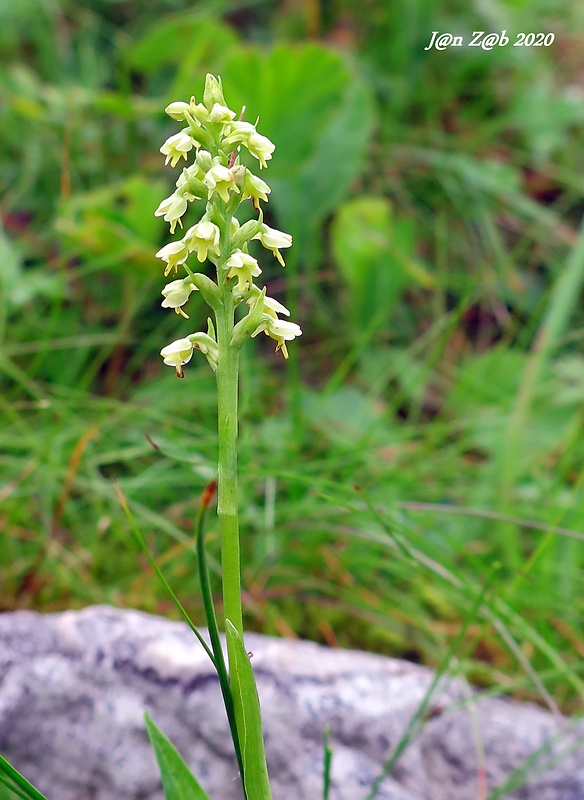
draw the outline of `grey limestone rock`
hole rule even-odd
[[[95,606],[81,611],[49,615],[21,612],[0,615],[0,750],[52,800],[159,800],[162,796],[157,770],[144,727],[145,708],[177,746],[213,800],[241,800],[237,771],[216,677],[208,658],[186,626],[134,611]],[[319,800],[322,796],[322,732],[328,724],[334,753],[331,800],[364,800],[381,767],[401,737],[432,681],[432,672],[408,663],[359,652],[332,650],[313,644],[248,635],[246,640],[258,682],[266,733],[266,747],[275,800]],[[458,681],[449,680],[433,695],[430,707],[440,706],[440,713],[431,716],[379,788],[378,800],[476,800],[479,796],[479,777],[482,763],[489,792],[499,786],[539,748],[542,756],[526,768],[524,784],[499,796],[521,800],[584,800],[584,726],[558,719],[537,707],[471,696]]]

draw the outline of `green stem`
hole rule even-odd
[[[241,637],[243,637],[238,509],[237,441],[238,427],[238,385],[239,351],[231,345],[234,323],[234,305],[233,296],[221,265],[218,265],[218,279],[223,298],[223,302],[216,315],[218,352],[217,383],[218,423],[218,514],[221,539],[221,549],[224,616],[231,621]],[[221,248],[225,260],[230,251],[230,215],[222,225]]]
[[[241,591],[239,535],[238,514],[237,439],[238,425],[237,421],[238,391],[238,351],[230,345],[233,326],[233,308],[229,309],[225,308],[217,319],[218,327],[217,334],[219,351],[217,374],[218,409],[218,513],[221,537],[223,581],[224,615],[232,622],[239,634],[243,635]]]

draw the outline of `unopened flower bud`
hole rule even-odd
[[[212,157],[211,153],[206,150],[201,149],[197,154],[195,162],[203,174],[210,170],[213,164]]]
[[[179,121],[184,121],[185,117],[185,111],[189,111],[189,104],[181,101],[177,101],[170,104],[166,107],[165,112],[172,118]]]
[[[226,105],[224,97],[220,78],[217,78],[210,74],[206,74],[205,86],[203,94],[203,102],[207,110],[210,112],[216,103],[223,106]]]

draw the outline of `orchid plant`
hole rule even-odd
[[[284,266],[281,250],[292,246],[292,236],[265,224],[261,204],[267,202],[271,187],[239,160],[242,147],[258,161],[260,170],[266,168],[276,146],[256,130],[256,125],[242,120],[226,104],[220,79],[207,74],[202,102],[172,102],[165,113],[185,126],[166,141],[160,149],[172,167],[194,155],[192,163],[184,166],[172,194],[161,202],[155,213],[169,223],[172,235],[180,226],[192,200],[206,200],[204,215],[180,239],[169,242],[156,255],[165,263],[164,275],[175,278],[162,289],[162,305],[189,319],[184,309],[192,293],[198,290],[212,311],[207,321],[207,330],[185,334],[160,350],[165,364],[174,367],[178,378],[184,378],[183,368],[198,349],[216,374],[218,411],[218,464],[217,509],[221,539],[223,602],[229,669],[228,676],[225,668],[206,571],[202,531],[202,514],[210,498],[203,502],[199,535],[199,568],[212,644],[212,657],[219,673],[246,800],[263,800],[270,797],[256,687],[248,657],[243,644],[237,475],[238,383],[239,353],[246,340],[262,333],[276,341],[276,351],[288,358],[287,343],[301,334],[300,326],[288,320],[289,310],[253,282],[263,273],[257,260],[249,252],[249,243],[256,239]],[[249,200],[258,217],[241,224],[235,215],[240,206]],[[193,255],[199,265],[208,262],[214,267],[213,275],[192,270]],[[149,728],[156,750],[157,732],[150,720]]]

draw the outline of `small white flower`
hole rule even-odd
[[[165,278],[174,267],[175,275],[179,265],[185,262],[189,254],[189,250],[184,240],[179,240],[167,244],[156,253],[156,257],[161,259],[167,263],[164,274]]]
[[[274,255],[282,266],[286,266],[279,250],[279,248],[286,248],[292,246],[292,238],[290,234],[271,228],[264,223],[259,233],[254,236],[253,239],[259,239],[265,248],[271,250]]]
[[[234,178],[230,169],[220,164],[215,164],[206,174],[203,180],[208,189],[208,195],[209,199],[216,192],[226,204],[229,200],[229,190],[240,192],[234,182]]]
[[[164,363],[170,366],[175,366],[177,377],[182,378],[185,376],[181,366],[189,362],[192,357],[193,351],[193,345],[189,339],[183,338],[177,340],[163,348],[160,353],[164,360]]]
[[[181,194],[175,192],[169,197],[162,201],[155,212],[155,216],[163,216],[164,220],[170,223],[170,230],[173,234],[178,220],[182,228],[181,218],[187,208],[187,199]]]
[[[210,253],[215,256],[219,254],[220,229],[216,225],[208,220],[203,219],[187,231],[184,238],[187,243],[190,252],[196,252],[199,262],[203,263]]]
[[[161,293],[165,298],[161,305],[166,308],[173,308],[177,314],[180,314],[188,319],[188,315],[181,308],[188,300],[192,291],[196,290],[196,286],[190,282],[188,278],[173,281],[165,286]]]
[[[191,150],[194,144],[193,140],[189,134],[188,129],[183,130],[167,139],[160,149],[160,152],[166,155],[166,159],[165,164],[171,163],[171,166],[174,167],[181,157],[187,158],[187,153]]]
[[[256,259],[240,250],[236,250],[224,264],[224,269],[228,270],[228,280],[237,276],[237,285],[236,289],[238,293],[242,294],[252,286],[254,277],[261,275],[261,270]]]

